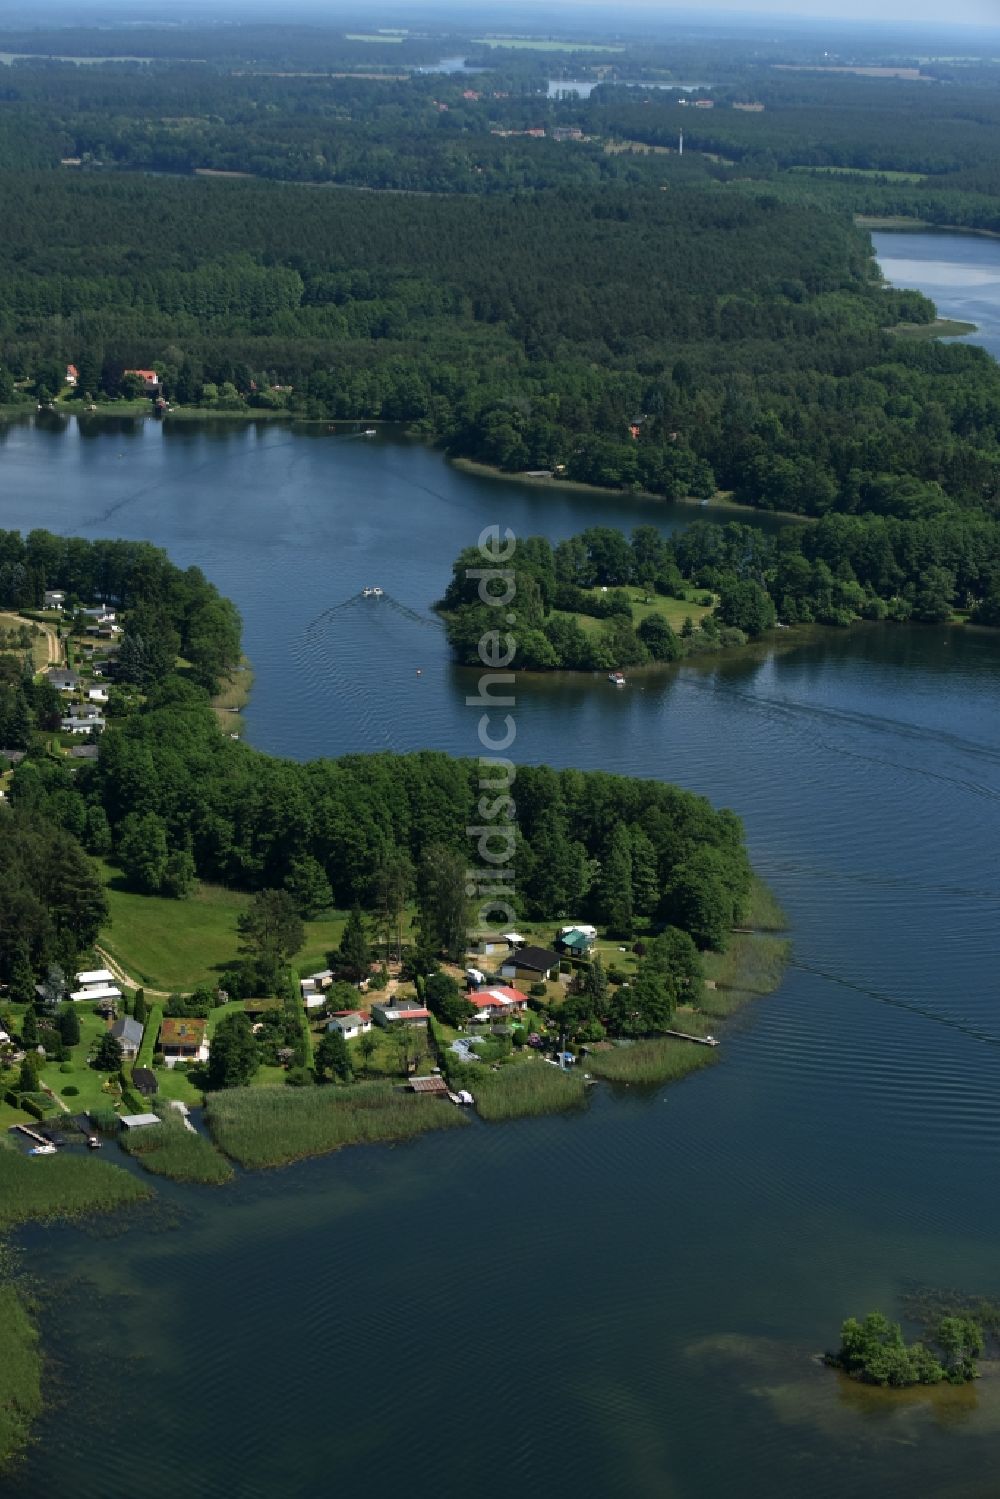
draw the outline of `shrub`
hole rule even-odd
[[[547,985],[543,982],[539,981],[531,984],[529,991],[532,997],[543,998],[547,995]]]
[[[79,1090],[77,1086],[70,1084],[63,1088],[61,1091],[62,1097],[75,1097],[79,1095]]]
[[[60,1066],[60,1072],[63,1074],[71,1074],[74,1070],[73,1064],[69,1062],[63,1062]]]
[[[312,1071],[307,1067],[300,1065],[289,1068],[286,1074],[285,1082],[289,1087],[304,1087],[313,1085],[315,1080]]]

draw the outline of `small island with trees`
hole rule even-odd
[[[889,1389],[898,1389],[918,1385],[934,1385],[946,1381],[952,1384],[968,1383],[979,1377],[977,1362],[984,1352],[985,1340],[983,1328],[975,1317],[960,1309],[939,1316],[928,1325],[924,1339],[907,1344],[899,1324],[891,1321],[881,1312],[871,1312],[860,1321],[851,1316],[842,1324],[840,1349],[825,1356],[825,1363],[841,1370],[852,1380]]]

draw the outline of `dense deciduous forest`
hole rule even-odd
[[[564,467],[567,477],[674,496],[729,488],[744,503],[811,514],[872,509],[903,515],[939,507],[945,496],[965,506],[994,506],[998,490],[1000,369],[981,351],[898,339],[888,328],[932,316],[927,299],[880,286],[864,238],[849,222],[767,195],[730,197],[717,190],[562,192],[488,199],[316,192],[288,186],[21,173],[0,180],[10,217],[1,255],[0,340],[8,387],[33,376],[43,393],[65,359],[78,365],[80,395],[120,393],[125,368],[157,365],[167,397],[236,409],[287,407],[312,415],[400,420],[446,441],[454,451],[510,469]]]
[[[774,536],[737,521],[724,526],[700,520],[667,540],[652,526],[638,527],[629,538],[613,528],[595,527],[552,546],[544,536],[518,542],[516,575],[518,620],[514,668],[594,670],[676,661],[685,655],[742,645],[779,622],[847,625],[858,619],[942,622],[960,610],[978,624],[1000,625],[1000,524],[984,515],[944,513],[906,520],[884,515],[828,516],[814,526],[791,525]],[[478,574],[483,556],[474,546],[460,553],[441,606],[456,659],[471,665],[479,664],[479,642],[495,625],[495,610],[480,600]],[[647,596],[686,598],[688,583],[710,591],[717,603],[695,628],[691,618],[676,632],[660,612],[638,611],[626,588],[637,588]],[[600,633],[584,630],[580,617],[606,620]]]
[[[285,889],[298,896],[318,881],[339,906],[364,905],[375,914],[388,875],[407,896],[424,876],[455,886],[438,894],[465,912],[467,869],[476,856],[468,829],[480,822],[481,766],[438,753],[361,755],[302,764],[271,758],[231,740],[219,729],[203,689],[171,675],[151,689],[143,707],[103,735],[98,763],[77,768],[39,751],[16,766],[10,792],[16,836],[4,839],[0,860],[4,920],[0,927],[0,981],[11,981],[18,967],[37,974],[55,957],[69,967],[78,950],[92,941],[105,912],[100,884],[80,849],[118,854],[136,888],[181,895],[170,874],[179,857],[198,876],[248,890]],[[548,920],[568,911],[630,930],[635,918],[688,931],[700,946],[724,946],[728,928],[744,914],[751,884],[740,820],[699,797],[660,783],[606,774],[519,767],[513,802],[493,828],[509,827],[516,844],[518,910]]]

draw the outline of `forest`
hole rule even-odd
[[[441,912],[439,926],[419,936],[431,949],[444,946],[448,923],[470,924],[466,869],[475,852],[467,830],[480,821],[480,765],[429,751],[403,757],[381,752],[300,764],[267,756],[231,739],[220,730],[203,687],[169,673],[120,725],[104,730],[97,762],[77,766],[37,746],[15,767],[9,792],[13,834],[0,847],[4,918],[0,928],[0,983],[42,975],[53,961],[70,969],[78,952],[92,942],[106,913],[102,885],[85,852],[118,858],[133,889],[184,897],[194,877],[252,891],[287,890],[300,907],[360,905],[377,921],[390,895],[399,908],[419,892],[425,908]],[[665,784],[597,772],[557,771],[544,767],[518,767],[513,797],[496,826],[509,826],[516,845],[517,907],[524,916],[552,920],[566,912],[630,932],[635,921],[688,932],[699,947],[725,947],[728,930],[745,912],[751,877],[740,820],[695,795]]]
[[[460,455],[510,471],[543,468],[568,479],[673,498],[727,492],[741,504],[817,517],[874,513],[909,520],[955,508],[995,512],[1000,491],[1000,370],[982,351],[904,336],[934,319],[926,298],[882,286],[855,213],[982,227],[1000,223],[998,69],[987,56],[919,61],[881,37],[831,32],[826,49],[789,30],[753,42],[686,30],[611,41],[598,30],[537,51],[483,42],[476,33],[363,33],[254,23],[231,28],[142,26],[121,37],[84,28],[0,35],[4,47],[123,60],[82,66],[34,57],[0,72],[0,196],[6,216],[0,255],[0,405],[97,406],[143,400],[130,369],[156,369],[160,402],[218,412],[400,422]],[[843,63],[908,67],[911,77],[871,77],[816,67],[838,45]],[[420,72],[445,55],[465,58],[473,72]],[[698,98],[675,87],[684,78],[708,80]],[[62,386],[68,363],[79,372],[71,394]]]
[[[779,623],[846,626],[859,619],[942,623],[959,614],[979,624],[1000,626],[1000,523],[981,514],[942,514],[904,519],[884,515],[828,516],[813,526],[791,525],[772,535],[739,521],[723,525],[699,520],[667,539],[653,526],[636,527],[630,538],[612,527],[595,527],[553,545],[543,536],[518,542],[516,577],[517,620],[515,669],[603,670],[675,661],[685,656],[742,645]],[[455,658],[468,666],[480,664],[479,642],[495,625],[495,610],[478,596],[479,549],[469,546],[455,560],[452,578],[440,605]],[[690,585],[706,591],[714,607],[695,624],[690,614],[676,631],[662,612],[638,607],[658,598],[690,598]],[[583,627],[603,620],[600,631]]]
[[[768,194],[730,196],[716,189],[557,191],[490,198],[323,193],[288,185],[17,173],[0,179],[10,217],[0,256],[0,400],[50,395],[67,360],[79,368],[78,397],[118,398],[128,367],[157,367],[167,399],[223,409],[400,421],[445,443],[451,451],[508,469],[557,468],[569,478],[674,497],[729,489],[741,503],[813,515],[870,510],[906,515],[951,503],[995,509],[1000,475],[1000,368],[981,350],[899,337],[891,328],[932,319],[927,299],[881,286],[864,235],[844,219]]]

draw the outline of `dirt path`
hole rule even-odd
[[[46,641],[47,663],[50,666],[63,664],[63,655],[62,644],[54,628],[33,620],[28,620],[22,616],[6,612],[0,614],[0,623],[4,628],[19,627],[24,625],[33,626],[45,634]]]
[[[132,989],[142,987],[147,998],[169,998],[169,991],[164,991],[149,987],[130,977],[118,962],[102,947],[96,944],[94,950],[117,981],[119,985]]]

